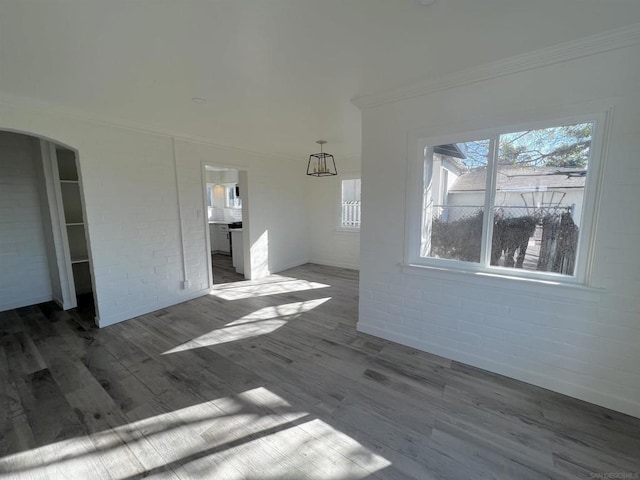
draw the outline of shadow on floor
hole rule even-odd
[[[61,312],[52,303],[0,313],[0,379],[4,389],[0,398],[0,471],[23,479],[36,474],[52,478],[137,478],[164,472],[171,478],[339,479],[390,478],[592,478],[591,473],[640,471],[640,420],[510,379],[357,332],[358,272],[309,264],[257,281],[246,281],[217,286],[209,295],[99,330],[75,313]]]

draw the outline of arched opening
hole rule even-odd
[[[61,143],[26,132],[0,130],[0,241],[0,312],[52,301],[65,310],[76,309],[85,317],[96,318],[92,263],[82,187],[82,179],[77,150]]]

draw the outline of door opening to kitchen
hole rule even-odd
[[[220,284],[241,281],[245,279],[244,265],[243,226],[243,209],[242,192],[240,186],[241,182],[239,170],[220,166],[205,165],[205,191],[212,273],[212,284]]]

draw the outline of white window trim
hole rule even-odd
[[[525,279],[543,284],[552,283],[558,285],[590,285],[596,227],[604,174],[603,175],[612,113],[610,109],[604,112],[566,116],[542,115],[543,120],[503,124],[497,127],[482,130],[466,131],[452,128],[459,133],[436,136],[430,136],[424,131],[413,132],[409,136],[405,230],[405,250],[403,271],[424,272],[429,275],[437,271],[458,272],[483,276],[489,278],[496,277],[513,280]],[[503,133],[545,128],[587,122],[594,122],[589,170],[586,181],[581,230],[579,241],[574,276],[569,276],[551,272],[541,272],[500,267],[446,259],[420,257],[419,253],[421,233],[421,218],[424,171],[424,147],[475,140],[481,138],[489,138]],[[483,239],[482,259],[486,256],[486,238]],[[487,196],[494,194],[487,189]],[[489,230],[484,237],[491,235]],[[490,188],[495,183],[490,181]]]
[[[361,173],[347,173],[345,174],[339,174],[337,177],[338,180],[336,190],[336,223],[335,230],[338,232],[359,234],[362,229],[359,227],[342,226],[342,182],[345,180],[353,180],[357,179],[361,180]]]

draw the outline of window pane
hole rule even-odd
[[[225,206],[229,208],[240,208],[242,205],[242,199],[236,196],[236,187],[234,186],[225,188],[226,192],[226,201]]]
[[[421,256],[426,257],[449,259],[479,263],[483,228],[483,214],[485,199],[487,168],[490,142],[488,139],[456,144],[438,145],[426,151],[430,153],[425,160],[425,176],[424,181]]]
[[[591,143],[593,123],[584,123],[501,135],[499,141],[498,166],[495,195],[491,263],[495,266],[574,275],[574,271]]]
[[[208,185],[207,184],[206,190],[206,194],[207,206],[210,207],[212,206],[212,200],[213,196],[212,189],[213,191],[212,186]]]
[[[361,179],[350,179],[341,181],[341,227],[359,228],[361,221]]]

